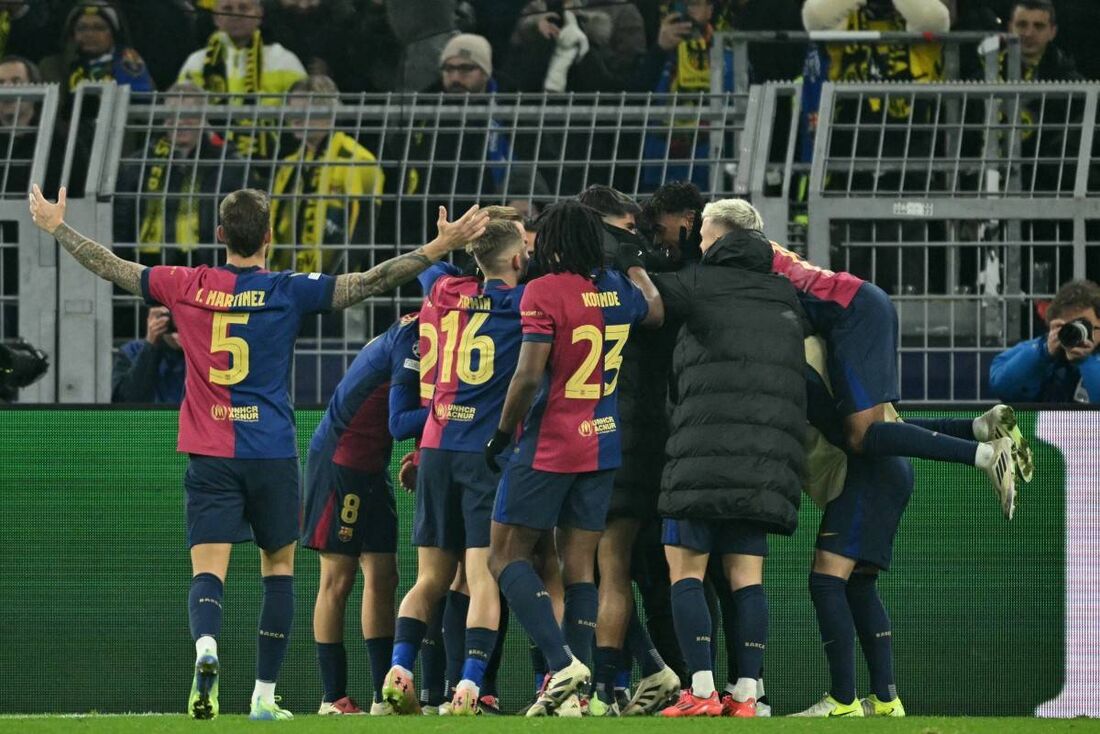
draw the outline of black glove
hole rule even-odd
[[[512,438],[512,434],[499,430],[497,430],[493,437],[485,446],[485,457],[486,463],[491,472],[498,473],[501,469],[497,462],[497,458],[508,446],[511,442]]]
[[[632,267],[640,267],[645,268],[645,257],[646,249],[644,240],[639,236],[628,231],[604,224],[603,245],[605,266],[618,270],[625,274]]]

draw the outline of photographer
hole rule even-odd
[[[1076,280],[1063,285],[1050,303],[1045,316],[1050,327],[1046,334],[1018,344],[995,357],[990,368],[990,386],[997,396],[1005,401],[1056,402],[1100,402],[1100,360],[1094,352],[1100,327],[1100,287],[1088,280]]]
[[[148,314],[145,339],[129,341],[119,349],[113,366],[112,383],[112,403],[135,403],[179,405],[182,400],[184,388],[185,362],[174,323],[168,309],[161,306],[151,307]]]

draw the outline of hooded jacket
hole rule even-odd
[[[726,235],[705,252],[701,261],[675,273],[652,276],[664,300],[667,315],[682,321],[673,356],[672,413],[659,508],[662,517],[750,521],[762,524],[770,533],[792,534],[796,527],[805,458],[804,437],[806,414],[803,338],[808,328],[794,288],[784,277],[771,274],[772,248],[761,232],[740,230]]]

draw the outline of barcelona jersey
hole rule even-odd
[[[843,317],[856,294],[865,281],[847,272],[835,272],[816,266],[772,241],[773,257],[772,272],[785,276],[794,286],[810,321],[816,331],[827,333],[834,322]]]
[[[258,267],[240,268],[229,265],[214,268],[159,266],[144,269],[141,275],[142,292],[147,302],[170,308],[186,361],[185,395],[180,409],[178,451],[213,457],[259,459],[295,458],[297,454],[296,432],[288,388],[294,345],[302,316],[327,311],[331,307],[335,278],[317,273],[269,272]]]
[[[390,387],[403,383],[414,389],[419,377],[419,361],[417,355],[418,324],[416,314],[411,314],[392,325],[386,332],[372,340],[361,350],[338,385],[324,415],[313,436],[310,446],[311,452],[329,456],[335,464],[369,473],[383,472],[388,467],[392,445],[388,424]]]
[[[444,276],[435,281],[420,311],[421,399],[430,406],[420,447],[465,452],[481,452],[496,430],[509,383],[517,363],[521,337],[519,310],[524,286],[513,287],[494,279],[483,282],[472,276]]]
[[[571,273],[551,274],[528,283],[521,302],[523,340],[552,344],[546,374],[523,425],[513,460],[546,472],[583,473],[620,467],[621,453],[616,389],[623,351],[632,325],[646,317],[649,308],[640,290],[621,273],[603,270],[595,280]]]

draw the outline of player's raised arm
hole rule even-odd
[[[31,218],[37,226],[53,236],[80,264],[98,276],[114,283],[124,290],[135,295],[141,295],[140,278],[145,266],[118,257],[109,249],[74,230],[63,222],[66,205],[66,187],[60,187],[57,203],[51,203],[44,196],[39,186],[35,183],[29,196]]]
[[[337,276],[332,305],[333,309],[346,308],[371,296],[387,292],[409,281],[454,250],[464,247],[466,243],[481,236],[484,232],[488,214],[475,205],[455,222],[448,222],[446,208],[439,207],[438,233],[435,239],[413,251],[388,260],[363,273],[351,273]]]

